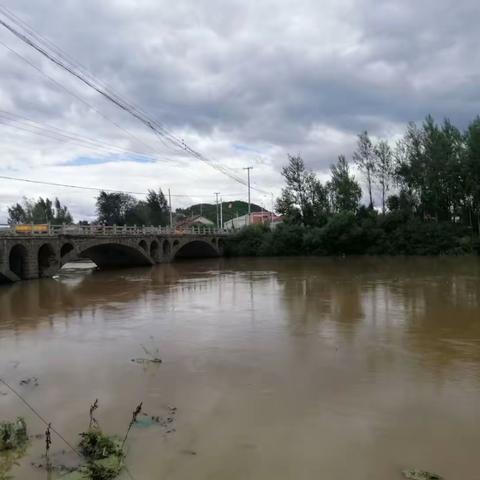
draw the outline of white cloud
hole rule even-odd
[[[474,0],[401,1],[345,0],[316,1],[312,0],[212,0],[208,2],[152,0],[116,0],[102,1],[7,0],[2,3],[77,60],[108,85],[143,108],[175,134],[211,158],[245,176],[243,166],[254,165],[253,178],[261,189],[278,193],[281,186],[280,168],[289,153],[302,154],[310,167],[324,175],[339,153],[351,155],[357,132],[366,128],[376,137],[396,138],[406,122],[420,120],[428,113],[449,117],[462,127],[477,114],[480,108],[478,89],[480,58],[476,20],[480,15],[480,5]],[[135,191],[158,187],[193,197],[175,197],[180,207],[192,201],[211,201],[215,190],[227,195],[247,192],[245,188],[200,162],[163,146],[146,128],[13,37],[6,29],[0,29],[0,41],[19,52],[37,67],[137,137],[138,142],[47,79],[0,45],[0,109],[131,150],[148,152],[153,145],[157,159],[155,165],[121,161],[91,165],[59,166],[79,158],[98,154],[73,145],[62,144],[27,133],[18,133],[0,123],[0,175]],[[0,180],[0,223],[6,219],[6,206],[25,196],[57,196],[71,207],[77,219],[94,216],[94,193]],[[254,198],[269,205],[270,200],[255,193]]]

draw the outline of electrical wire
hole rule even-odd
[[[12,387],[5,381],[0,377],[0,382],[16,396],[28,409],[32,411],[37,418],[43,423],[53,432],[78,456],[83,459],[82,455],[62,434],[52,426],[51,422],[47,421],[43,416]],[[124,468],[127,474],[131,480],[134,480],[133,476],[125,464]]]
[[[39,67],[15,50],[0,40],[0,44],[6,49],[47,79],[50,82],[67,93],[74,98],[79,101],[97,114],[120,130],[131,138],[137,143],[142,145],[152,152],[154,152],[155,148],[137,137],[112,119],[105,115],[90,103],[74,92],[69,89],[39,68]]]
[[[154,156],[126,149],[97,140],[82,136],[75,133],[66,131],[50,125],[42,125],[28,118],[5,111],[0,110],[0,123],[10,127],[30,132],[39,135],[44,135],[59,141],[72,141],[83,146],[97,148],[105,150],[109,153],[116,151],[120,153],[125,153],[152,159]]]
[[[58,187],[69,188],[93,191],[100,192],[102,191],[112,193],[121,193],[133,195],[147,195],[149,192],[142,192],[113,189],[94,187],[90,187],[68,184],[59,183],[44,181],[28,179],[23,178],[0,175],[0,179],[23,182],[28,183],[52,186]],[[183,198],[204,198],[204,195],[184,194],[171,194],[170,197]],[[226,198],[235,197],[242,195],[239,193],[235,194],[233,193],[222,197]]]
[[[32,405],[28,402],[12,387],[4,380],[0,377],[0,382],[8,389],[28,407],[46,426],[50,426],[50,430],[54,432],[73,452],[80,456],[81,456],[80,452],[74,447],[71,444],[68,440],[66,440],[64,436],[51,426],[51,422],[47,421]]]
[[[8,15],[9,12],[5,13],[5,8],[0,6],[0,11],[25,32],[21,32],[10,24],[0,18],[0,24],[22,41],[33,48],[49,60],[75,77],[88,86],[96,91],[106,99],[141,122],[159,137],[169,142],[178,149],[184,151],[191,156],[207,163],[222,173],[241,184],[246,185],[245,180],[241,178],[228,168],[215,163],[210,159],[186,144],[184,140],[177,137],[171,133],[161,124],[144,113],[140,108],[133,105],[119,95],[102,85],[94,76],[89,73],[84,71],[78,64],[73,63],[51,42],[46,41],[41,37],[35,33],[31,27],[26,27],[25,22],[19,21],[14,17]],[[250,187],[262,193],[267,193],[255,187]]]

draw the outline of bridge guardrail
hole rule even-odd
[[[46,224],[39,228],[39,225],[31,224],[32,225],[24,224],[22,225],[0,226],[0,235],[19,236],[55,236],[62,235],[85,236],[113,236],[117,235],[122,236],[155,235],[227,235],[231,233],[224,229],[205,227],[191,227],[187,229],[180,229],[168,227],[140,226],[119,226],[115,225],[111,226],[103,225],[54,225]]]

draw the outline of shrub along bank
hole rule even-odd
[[[322,227],[306,226],[295,224],[284,224],[271,231],[265,226],[251,226],[240,231],[227,240],[225,250],[226,256],[285,256],[306,255],[331,256],[342,255],[463,255],[480,253],[480,241],[467,227],[446,222],[423,222],[415,218],[406,219],[397,212],[380,216],[373,212],[361,211],[357,214],[343,213],[332,216]]]

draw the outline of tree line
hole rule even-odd
[[[73,218],[66,206],[62,205],[57,197],[53,201],[48,198],[39,197],[36,201],[26,198],[23,199],[22,203],[17,203],[8,208],[8,224],[26,224],[24,223],[42,224],[47,223],[60,225],[73,223]]]
[[[374,142],[366,131],[358,135],[357,147],[351,159],[364,179],[368,201],[368,208],[373,209],[376,205],[374,193],[378,193],[381,214],[402,210],[425,221],[445,221],[470,226],[477,234],[480,229],[480,117],[471,122],[466,131],[462,132],[447,119],[440,125],[429,115],[420,127],[414,123],[408,124],[405,135],[392,146],[385,140]],[[306,169],[303,159],[299,156],[289,156],[289,163],[282,171],[286,186],[277,202],[277,210],[289,221],[306,225],[318,225],[324,223],[331,214],[342,212],[357,212],[361,206],[362,189],[349,170],[349,164],[345,156],[340,155],[336,164],[331,166],[331,180],[323,185],[314,173]]]
[[[373,141],[366,131],[359,134],[352,161],[364,181],[367,204],[361,204],[362,187],[352,173],[349,161],[342,154],[331,167],[329,181],[322,183],[316,174],[307,168],[301,156],[289,156],[287,165],[281,170],[286,185],[276,203],[276,209],[284,218],[284,225],[272,231],[263,227],[256,227],[243,232],[229,242],[227,251],[232,255],[337,254],[447,254],[472,253],[480,250],[480,117],[473,120],[463,132],[447,119],[439,125],[430,115],[421,124],[409,123],[402,137],[393,145],[384,140]]]
[[[138,200],[131,195],[118,192],[109,192],[101,191],[96,198],[96,210],[97,216],[96,223],[108,225],[144,225],[165,226],[169,224],[169,208],[165,197],[162,191],[149,190],[145,200]],[[36,200],[24,198],[22,203],[17,203],[8,208],[8,223],[12,225],[30,223],[39,224],[48,223],[56,225],[73,224],[73,218],[67,207],[56,198],[52,200],[40,197]],[[80,221],[79,224],[88,224],[88,221]]]
[[[124,193],[108,193],[104,191],[100,192],[96,200],[97,222],[107,225],[142,225],[165,226],[169,224],[169,217],[170,213],[167,201],[161,189],[157,191],[153,190],[149,190],[145,200],[138,200],[131,195]]]

